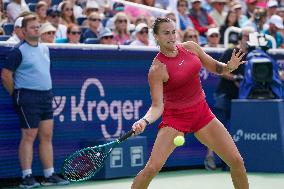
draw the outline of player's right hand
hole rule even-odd
[[[141,119],[139,120],[132,125],[132,129],[135,133],[133,134],[137,135],[141,133],[145,130],[147,124],[146,123],[144,120]]]

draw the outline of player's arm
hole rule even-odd
[[[164,108],[163,99],[163,83],[166,82],[166,81],[168,77],[165,65],[155,59],[149,71],[148,77],[148,81],[149,83],[152,102],[150,107],[145,115],[145,116],[135,123],[134,124],[132,128],[136,131],[135,133],[137,134],[141,132],[145,129],[145,126],[156,121],[162,114]]]
[[[22,56],[20,50],[17,48],[13,48],[10,52],[7,58],[7,60],[4,64],[2,69],[1,76],[2,82],[4,87],[8,92],[11,96],[13,94],[14,86],[14,80],[13,75],[16,70],[19,66],[22,60]]]
[[[12,95],[14,87],[13,74],[13,72],[7,69],[3,68],[1,73],[1,77],[4,88],[7,90],[10,95]]]
[[[231,72],[238,68],[239,65],[243,63],[245,62],[243,61],[241,61],[244,55],[245,55],[240,49],[240,51],[236,53],[236,51],[234,50],[230,59],[227,64],[220,62],[214,59],[205,52],[204,51],[199,45],[193,42],[186,42],[185,44],[184,42],[184,47],[189,49],[193,49],[196,51],[195,52],[200,59],[204,67],[210,72],[221,75],[230,73]]]

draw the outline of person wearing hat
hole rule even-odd
[[[191,7],[189,16],[194,26],[201,36],[205,37],[205,34],[209,28],[214,27],[216,27],[216,24],[215,24],[213,19],[212,18],[207,12],[206,10],[201,7],[201,0],[191,0],[191,4],[192,8]]]
[[[100,41],[100,44],[111,45],[116,45],[116,41],[114,40],[114,36],[112,31],[108,28],[103,28],[105,29],[101,30],[98,37]]]
[[[14,25],[13,35],[7,40],[7,42],[18,43],[25,38],[24,37],[22,30],[22,23],[23,17],[18,17],[15,22]]]
[[[256,8],[253,13],[252,17],[244,23],[244,27],[249,26],[253,27],[255,30],[256,31],[260,32],[263,31],[264,28],[266,24],[267,16],[266,16],[267,14],[265,10],[266,9],[260,8]],[[265,27],[268,28],[268,27],[269,26]]]
[[[276,47],[279,48],[284,48],[284,41],[283,37],[279,31],[284,29],[283,20],[280,16],[276,15],[272,15],[270,19],[269,20],[269,28],[263,31],[264,34],[266,34],[270,35],[274,37],[276,42]],[[272,45],[270,41],[268,41],[268,47],[271,48],[272,48]]]
[[[211,5],[213,8],[213,9],[210,13],[209,15],[212,17],[217,27],[220,27],[224,22],[226,17],[226,13],[224,9],[224,8],[226,4],[227,0],[211,0]]]
[[[250,18],[253,16],[253,13],[256,8],[257,0],[246,0],[246,4],[247,8],[246,15],[249,19]]]
[[[55,38],[58,39],[66,39],[67,37],[67,27],[65,25],[61,24],[60,23],[60,11],[57,10],[56,7],[52,7],[47,10],[47,21],[51,23],[56,29]]]
[[[248,19],[246,15],[243,14],[243,12],[241,4],[237,2],[238,3],[234,2],[232,5],[232,9],[236,12],[238,20],[239,26],[242,27],[244,26],[245,22],[247,22]]]
[[[147,24],[145,23],[142,23],[138,24],[135,28],[135,40],[130,43],[130,45],[135,46],[153,46],[156,44],[152,44],[149,40],[149,35],[148,37],[149,31],[149,29]]]
[[[206,34],[207,38],[207,42],[209,42],[204,46],[207,47],[221,47],[220,43],[219,45],[220,39],[220,33],[218,28],[212,28],[208,29],[208,30]]]
[[[56,28],[52,26],[52,24],[48,22],[47,22],[43,24],[42,24],[39,31],[40,31],[40,41],[43,43],[54,43],[55,38]]]
[[[88,26],[89,26],[83,34],[81,40],[81,42],[83,42],[88,38],[96,38],[98,37],[99,29],[99,28],[103,26],[102,25],[101,21],[102,21],[100,14],[97,12],[93,12],[88,16],[87,20]]]
[[[269,18],[273,15],[277,13],[278,2],[275,0],[269,0],[267,3],[267,17]]]

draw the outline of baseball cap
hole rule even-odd
[[[219,29],[217,28],[209,28],[206,34],[207,36],[211,36],[213,34],[220,34],[219,31]]]
[[[247,5],[248,4],[251,4],[257,2],[257,0],[246,0]]]
[[[24,17],[20,17],[18,18],[17,18],[14,24],[14,28],[19,27],[21,28],[22,26],[22,22]]]
[[[267,3],[267,7],[269,8],[274,7],[278,7],[278,2],[275,0],[269,0]]]
[[[202,1],[200,0],[190,0],[191,3],[200,2]]]
[[[212,0],[209,2],[214,3],[226,3],[228,1],[226,0]]]
[[[121,3],[115,2],[113,5],[113,10],[118,11],[124,11],[124,7],[125,7],[123,3]]]
[[[277,28],[282,29],[284,29],[283,20],[280,16],[276,15],[272,15],[270,19],[269,18],[269,23],[270,23],[274,24]]]
[[[41,34],[51,31],[56,31],[56,29],[53,25],[52,27],[52,24],[48,22],[43,24],[42,24],[39,30],[40,34]]]
[[[148,25],[145,23],[139,23],[135,28],[135,32],[137,33],[141,31],[142,31],[143,28],[148,28]]]
[[[113,32],[108,28],[105,28],[99,32],[98,38],[100,39],[107,36],[113,36]]]

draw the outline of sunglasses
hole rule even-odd
[[[50,32],[46,32],[46,34],[51,35],[55,35],[56,32],[54,31],[48,31]]]
[[[122,22],[126,23],[127,23],[127,22],[126,18],[125,20],[117,20],[118,23],[124,23]]]
[[[65,11],[73,11],[73,8],[67,8],[65,9],[63,10]]]
[[[214,34],[210,35],[210,37],[215,38],[215,37],[219,37],[219,35],[217,34]]]
[[[81,32],[79,31],[71,31],[70,34],[75,35],[81,35]]]
[[[115,38],[112,36],[105,36],[103,37],[102,38],[102,39],[106,39],[106,40]]]
[[[92,18],[87,19],[94,22],[98,21],[101,22],[101,19],[93,18]]]
[[[60,17],[60,15],[58,14],[54,14],[50,16],[53,18]]]
[[[199,36],[195,35],[189,35],[185,36],[185,38],[197,38]]]
[[[138,33],[142,34],[148,34],[149,31],[147,30],[143,30]]]
[[[179,7],[188,7],[188,5],[186,4],[180,4]]]

